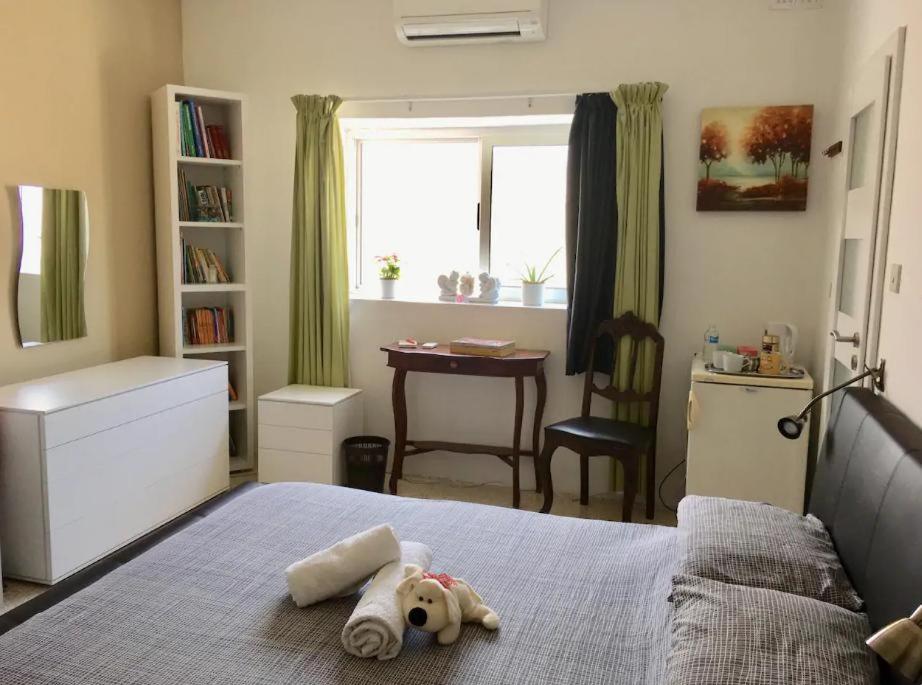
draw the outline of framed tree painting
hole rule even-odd
[[[804,211],[806,207],[812,131],[813,105],[785,106],[708,108],[702,111],[697,199],[697,210],[702,211]]]

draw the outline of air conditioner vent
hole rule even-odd
[[[394,0],[395,30],[400,41],[408,45],[438,45],[510,41],[516,42],[544,40],[546,33],[547,9],[545,0]]]

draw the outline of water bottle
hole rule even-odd
[[[719,332],[716,324],[711,323],[704,336],[703,358],[705,364],[709,364],[713,363],[713,357],[718,348],[719,342]]]

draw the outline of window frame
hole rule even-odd
[[[372,280],[372,274],[363,274],[364,248],[361,210],[362,174],[362,146],[365,141],[391,140],[450,143],[478,141],[480,150],[480,186],[479,221],[472,229],[478,231],[479,270],[491,273],[491,228],[493,148],[507,146],[564,146],[568,144],[570,123],[552,123],[548,124],[518,124],[503,126],[466,127],[406,126],[363,128],[359,126],[351,126],[343,130],[345,153],[347,224],[348,239],[352,254],[350,283],[354,293],[365,291]],[[545,302],[549,304],[566,303],[566,288],[547,286],[545,290]],[[501,301],[521,301],[521,282],[502,285]]]

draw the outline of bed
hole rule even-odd
[[[674,640],[673,577],[682,564],[687,536],[676,528],[573,519],[465,503],[415,500],[311,484],[273,484],[249,489],[100,579],[0,637],[0,683],[7,685],[60,684],[335,683],[430,685],[436,683],[496,684],[501,683],[665,683]],[[906,532],[922,530],[922,464],[920,431],[883,400],[864,391],[849,391],[839,407],[818,469],[810,509],[827,525],[854,587],[865,600],[872,629],[910,613],[922,599],[922,560],[919,545],[904,545]],[[339,635],[357,600],[352,596],[298,610],[287,596],[283,570],[287,564],[381,521],[391,522],[402,539],[424,541],[433,549],[433,568],[458,574],[473,584],[503,619],[496,633],[467,625],[453,647],[434,646],[430,635],[409,631],[402,653],[392,661],[360,660],[345,653]],[[900,683],[890,672],[882,671],[883,683]]]

